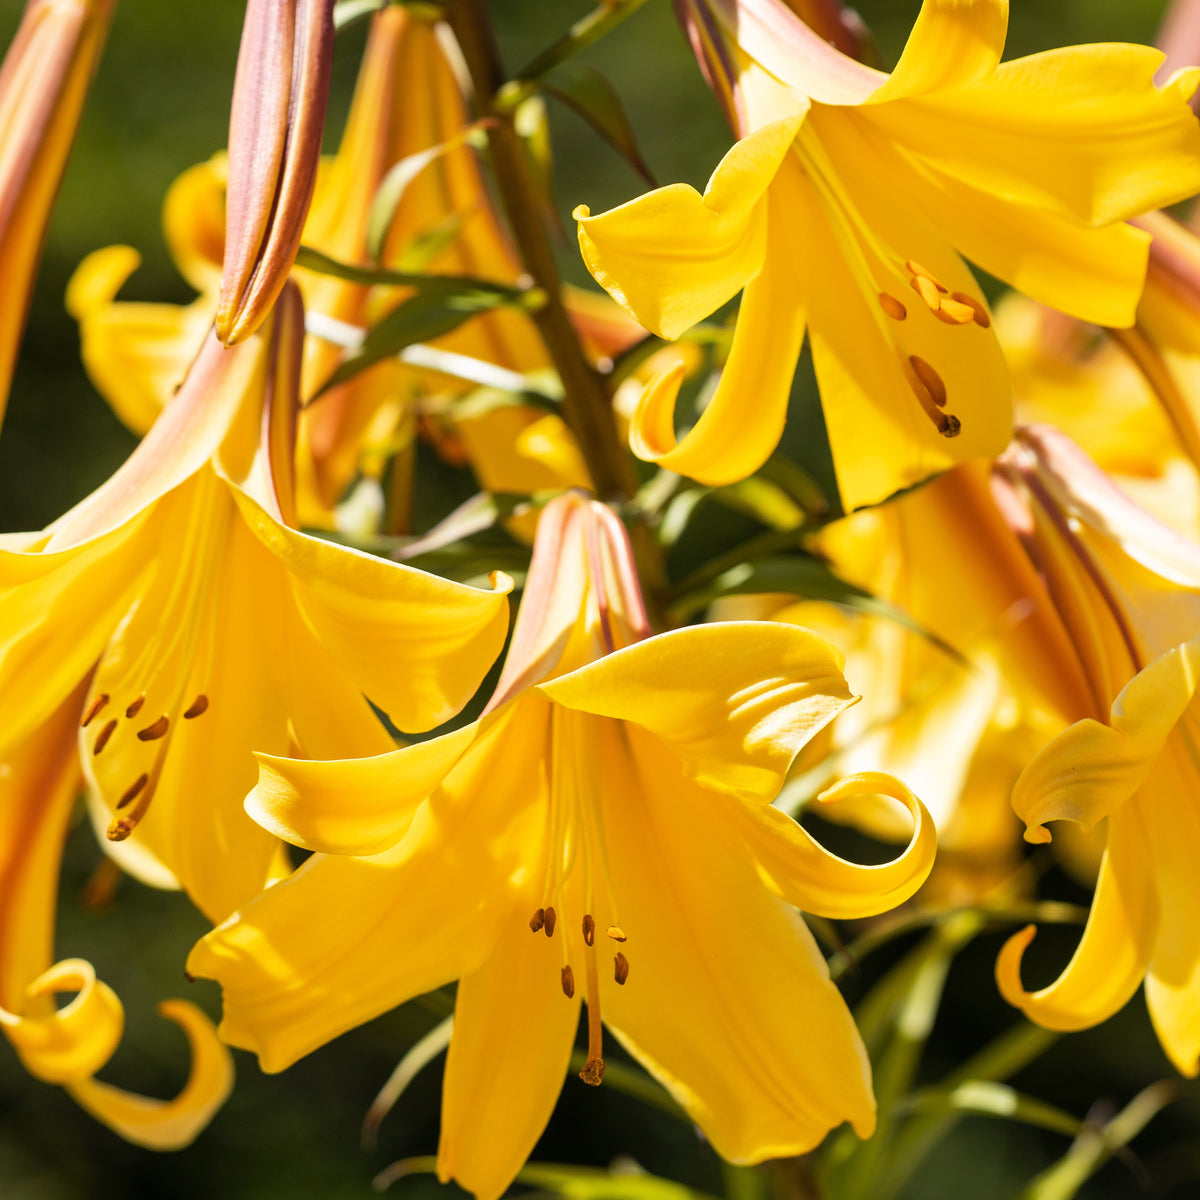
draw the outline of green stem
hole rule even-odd
[[[635,496],[640,482],[632,460],[618,433],[608,381],[588,362],[562,299],[562,283],[548,231],[541,215],[541,199],[529,168],[528,158],[515,127],[512,105],[500,99],[505,77],[486,0],[452,0],[447,9],[447,20],[457,39],[475,89],[481,116],[492,117],[486,124],[490,155],[499,198],[527,273],[546,298],[545,305],[530,313],[563,385],[562,416],[575,437],[599,498],[624,506]],[[666,582],[661,553],[650,529],[639,518],[630,521],[630,534],[652,622],[661,612]],[[592,32],[598,37],[611,23],[602,21]],[[625,14],[637,5],[627,3],[617,7]]]

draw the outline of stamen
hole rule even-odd
[[[964,325],[974,322],[976,313],[973,307],[951,298],[941,297],[939,306],[934,315],[944,323],[955,325]]]
[[[956,291],[951,299],[972,309],[974,323],[985,329],[990,328],[991,322],[990,317],[982,303],[966,293]]]
[[[599,1086],[604,1078],[605,1066],[602,1055],[602,1026],[599,999],[599,991],[595,950],[590,948],[585,951],[586,979],[586,995],[588,1022],[588,1047],[586,1064],[579,1074],[580,1079],[591,1086]]]
[[[116,805],[117,810],[124,808],[130,804],[141,792],[145,787],[148,782],[149,778],[148,774],[142,773],[135,781],[122,795]]]
[[[942,302],[942,297],[935,282],[926,275],[916,275],[911,281],[911,286],[921,297],[933,312],[937,314]]]
[[[100,693],[94,699],[92,703],[88,708],[81,721],[81,727],[85,729],[109,702],[110,697],[107,693]]]
[[[880,292],[878,298],[881,306],[886,314],[893,319],[899,321],[905,320],[907,316],[907,308],[899,299],[886,292]]]
[[[595,928],[595,923],[593,917],[589,914],[585,914],[582,923],[582,927],[583,937],[586,945],[590,947],[594,944]]]
[[[164,714],[157,719],[153,724],[137,732],[138,739],[144,742],[156,740],[164,736],[168,730],[170,721],[169,717]]]
[[[201,693],[195,698],[190,706],[183,714],[183,718],[189,720],[198,717],[207,711],[209,704],[209,700],[206,694]]]
[[[94,745],[93,752],[94,755],[99,755],[104,749],[117,727],[117,721],[114,719],[108,722],[102,729],[99,734]]]
[[[542,929],[545,923],[545,910],[542,908],[538,908],[529,920],[529,925],[531,932],[536,933]]]
[[[924,411],[942,436],[949,438],[957,437],[961,431],[961,423],[957,416],[941,411],[948,399],[945,384],[934,368],[924,360],[916,356],[910,356],[908,360],[913,373],[910,379],[910,384]]]
[[[134,718],[141,710],[145,702],[145,695],[142,694],[129,704],[125,711],[125,716],[130,719]]]
[[[629,971],[629,963],[627,958],[622,952],[618,952],[615,956],[614,961],[614,977],[617,985],[623,986],[628,979]]]
[[[623,943],[627,940],[627,935],[619,926],[613,925],[608,928],[607,933],[608,937],[618,942]]]
[[[568,999],[574,998],[575,990],[575,983],[573,970],[569,964],[563,967],[561,971],[561,984],[563,992]]]
[[[553,936],[557,918],[556,910],[549,906],[544,909],[544,925],[545,933],[548,938]]]

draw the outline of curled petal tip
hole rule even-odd
[[[514,579],[504,571],[494,570],[488,576],[489,583],[495,593],[499,595],[508,595],[514,590]]]
[[[1030,924],[1011,936],[1002,947],[995,966],[995,975],[998,988],[1006,1001],[1018,1008],[1023,1008],[1028,995],[1021,982],[1020,969],[1024,953],[1036,935],[1036,925]]]
[[[1049,830],[1043,825],[1031,825],[1025,830],[1024,838],[1028,843],[1037,845],[1042,844],[1049,844],[1052,840],[1052,836]]]

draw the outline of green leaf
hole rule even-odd
[[[916,1093],[896,1107],[897,1113],[948,1114],[969,1114],[1008,1119],[1072,1137],[1078,1137],[1085,1128],[1083,1122],[1065,1111],[1038,1099],[1018,1092],[1006,1084],[988,1080],[969,1080],[948,1089],[931,1089]]]
[[[506,305],[524,309],[540,306],[545,296],[535,288],[528,291],[454,277],[426,276],[418,293],[402,303],[368,332],[359,346],[351,351],[320,387],[310,403],[328,390],[341,384],[378,362],[398,354],[407,347],[432,340],[447,334],[475,315]]]
[[[647,0],[607,0],[573,25],[565,36],[541,53],[514,77],[519,80],[537,79],[558,65],[601,38],[640,8]]]
[[[1083,1185],[1110,1159],[1126,1147],[1165,1106],[1179,1097],[1179,1087],[1172,1081],[1161,1081],[1146,1088],[1121,1112],[1102,1128],[1086,1127],[1064,1157],[1036,1177],[1014,1200],[1071,1200]]]
[[[334,7],[333,19],[335,31],[339,32],[382,9],[387,4],[388,0],[338,0]]]
[[[517,508],[530,503],[530,497],[480,492],[464,502],[424,534],[409,541],[394,551],[391,556],[394,560],[405,561],[443,549],[493,527],[504,517],[511,515]]]
[[[627,161],[649,186],[656,187],[656,182],[638,146],[635,134],[621,99],[612,84],[597,69],[577,63],[568,63],[557,68],[553,80],[543,80],[542,89],[568,106],[584,120]]]
[[[409,1085],[421,1070],[447,1049],[453,1032],[453,1015],[445,1018],[410,1048],[400,1061],[370,1107],[363,1122],[361,1141],[364,1149],[375,1149],[378,1130],[383,1119],[393,1108]]]
[[[410,184],[429,166],[443,156],[465,145],[482,150],[486,144],[486,133],[482,122],[469,124],[448,140],[401,159],[388,170],[376,191],[368,219],[366,242],[367,253],[375,261],[379,260],[398,208]]]
[[[539,307],[545,298],[539,290],[500,283],[480,277],[393,269],[345,263],[303,244],[297,253],[296,266],[365,286],[411,287],[420,291],[433,291],[450,294],[459,291],[466,293],[479,292],[502,297],[506,302],[528,307]]]

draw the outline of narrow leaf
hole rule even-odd
[[[409,1085],[426,1065],[430,1063],[448,1047],[453,1029],[453,1015],[444,1019],[414,1045],[403,1057],[373,1102],[363,1122],[362,1143],[364,1149],[374,1149],[377,1143],[378,1130],[383,1119],[393,1108]]]
[[[389,0],[338,0],[334,7],[333,19],[335,31],[340,32],[349,27],[381,10],[387,4]]]
[[[559,67],[552,80],[543,81],[542,89],[571,108],[620,154],[624,157],[649,186],[656,187],[656,182],[639,148],[633,128],[620,97],[611,83],[598,70],[578,63],[569,63]]]

